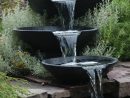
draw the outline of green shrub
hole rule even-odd
[[[109,0],[105,0],[105,2],[104,3],[99,5],[98,7],[93,10],[95,11],[89,11],[85,16],[80,19],[79,20],[78,24],[80,25],[87,26],[91,26],[99,28],[100,36],[100,40],[101,42],[105,42],[107,45],[108,46],[113,47],[113,49],[115,49],[111,55],[120,58],[130,58],[130,54],[129,50],[130,46],[130,28],[129,30],[130,24],[130,1],[128,0],[113,0],[110,2]],[[104,47],[105,48],[106,44]]]
[[[0,54],[5,62],[7,62],[8,66],[10,66],[11,70],[9,70],[13,73],[16,73],[14,72],[15,70],[13,69],[22,69],[26,68],[30,70],[31,74],[36,75],[34,76],[45,77],[49,74],[48,73],[44,68],[40,62],[37,58],[30,55],[29,53],[22,50],[23,48],[28,47],[28,46],[21,41],[15,34],[14,32],[13,34],[13,29],[20,27],[33,26],[44,26],[46,22],[46,16],[41,16],[32,11],[29,6],[25,6],[27,7],[21,9],[18,5],[14,10],[12,13],[12,11],[7,14],[3,12],[2,21],[2,26],[3,28],[0,39],[1,39],[0,46]]]
[[[107,44],[111,45],[111,46],[116,48],[114,53],[112,54],[115,56],[121,58],[124,56],[125,59],[126,55],[128,57],[130,57],[130,53],[128,52],[130,45],[129,43],[128,45],[130,37],[130,36],[129,32],[130,34],[130,28],[129,30],[130,23],[130,19],[127,18],[130,17],[130,1],[128,0],[123,1],[121,0],[112,0],[114,1],[110,2],[108,8],[112,10],[112,14],[108,16],[108,21],[111,21],[105,25],[103,23],[103,25],[100,30],[102,36],[102,40],[105,40],[110,43]],[[114,16],[118,17],[115,19],[111,17],[116,17]],[[108,12],[106,8],[105,11],[107,11]],[[106,7],[107,9],[107,6]]]
[[[113,55],[115,52],[115,47],[113,47],[113,46],[109,44],[109,40],[110,40],[112,36],[111,35],[113,31],[113,30],[117,24],[118,20],[118,11],[113,10],[112,6],[109,1],[108,1],[104,2],[105,3],[99,5],[98,7],[93,10],[95,11],[88,10],[90,11],[86,13],[86,15],[80,18],[77,23],[78,23],[78,25],[89,27],[95,27],[99,29],[100,36],[98,44],[95,48],[91,49],[88,46],[86,49],[84,53],[86,55],[90,55],[107,56],[113,56]]]

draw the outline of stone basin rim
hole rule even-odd
[[[66,68],[82,68],[83,66],[71,66],[71,65],[66,66],[66,65],[64,66],[64,65],[62,65],[62,64],[60,65],[60,64],[59,65],[57,64],[46,63],[46,60],[53,60],[53,59],[63,58],[63,57],[58,57],[58,58],[51,58],[51,59],[46,59],[42,61],[42,64],[48,65],[47,66],[56,66],[56,67],[61,67],[62,68],[62,67],[65,68],[66,67]],[[107,67],[108,65],[113,65],[116,64],[118,62],[118,59],[113,57],[106,57],[106,56],[76,56],[82,58],[82,57],[101,57],[101,58],[105,58],[111,61],[109,61],[111,63],[103,64],[104,66],[104,68]],[[61,65],[62,65],[62,66]],[[92,66],[93,66],[93,65]]]
[[[89,31],[87,32],[91,31],[95,31],[99,29],[95,27],[81,27],[75,26],[74,29],[64,29],[58,26],[48,26],[38,27],[33,26],[31,27],[32,26],[29,26],[25,27],[19,27],[12,30],[15,31],[21,31],[25,32],[23,31],[33,32],[31,31],[35,32],[39,31],[37,32],[48,32],[61,31],[73,30],[77,30],[81,32],[84,32]],[[52,27],[56,28],[58,30],[51,30]],[[49,28],[49,27],[50,27],[50,31]],[[48,29],[44,29],[47,28],[48,28]],[[82,30],[82,28],[83,28],[83,29]]]

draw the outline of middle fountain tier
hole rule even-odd
[[[32,50],[28,50],[30,53],[30,51],[32,52],[33,50],[33,53],[39,51],[44,53],[47,59],[48,58],[58,57],[62,56],[61,50],[60,47],[60,43],[59,41],[53,32],[60,31],[67,31],[67,30],[61,27],[57,26],[46,26],[42,27],[23,27],[15,29],[14,31],[19,38],[25,43],[32,47]],[[74,27],[73,29],[78,31],[81,33],[78,36],[76,46],[77,55],[81,55],[85,48],[88,46],[91,48],[95,47],[97,43],[98,39],[99,33],[97,28],[83,27]]]

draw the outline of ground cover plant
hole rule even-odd
[[[18,81],[16,79],[6,76],[6,74],[1,72],[0,73],[0,98],[16,98],[20,97],[20,93],[22,95],[23,94],[24,95],[28,93],[28,91],[24,88],[22,88],[17,85],[13,85],[9,82],[12,81]]]

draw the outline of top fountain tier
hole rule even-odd
[[[52,0],[28,0],[30,5],[32,8],[34,10],[39,13],[44,14],[45,11],[45,9],[49,17],[53,17],[54,15],[58,15],[58,12],[56,7]],[[93,9],[97,4],[98,3],[99,3],[103,0],[76,0],[75,13],[75,18],[82,16],[89,10],[87,9]],[[53,0],[55,1],[57,0]]]

